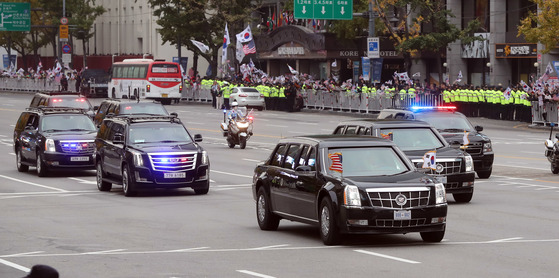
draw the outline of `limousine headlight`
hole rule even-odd
[[[204,151],[202,152],[201,163],[202,165],[206,165],[209,164],[209,158],[206,151]]]
[[[344,205],[349,206],[361,206],[361,200],[359,192],[357,186],[350,185],[346,185],[344,191]]]
[[[54,145],[54,140],[52,139],[46,139],[45,144],[45,151],[48,152],[56,152],[55,143]]]
[[[467,172],[474,171],[474,165],[472,157],[469,154],[465,153],[465,171]]]
[[[435,186],[435,192],[436,200],[436,204],[441,204],[446,203],[446,193],[444,185],[441,183],[436,183]]]

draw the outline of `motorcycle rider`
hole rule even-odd
[[[229,120],[236,120],[239,118],[245,117],[242,111],[238,108],[238,103],[235,101],[231,103],[231,110],[229,110],[228,115],[227,114]]]

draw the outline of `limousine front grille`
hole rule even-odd
[[[417,218],[419,219],[401,220],[381,219],[377,219],[376,222],[376,226],[379,227],[401,228],[408,227],[412,227],[421,226],[425,225],[427,219],[423,218]]]
[[[436,158],[436,169],[427,169],[427,174],[436,175],[449,175],[459,173],[461,172],[462,162],[462,158],[450,159],[440,159]],[[422,169],[423,163],[423,159],[415,159],[411,161],[413,161],[418,169]]]
[[[430,189],[427,187],[407,187],[405,188],[375,188],[367,189],[367,193],[373,207],[378,207],[396,209],[409,209],[423,207],[429,205],[430,193]]]

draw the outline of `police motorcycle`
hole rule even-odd
[[[555,135],[555,140],[552,140],[552,135],[554,124],[555,123],[551,123],[551,127],[550,132],[549,139],[545,140],[544,144],[546,145],[545,155],[550,163],[551,163],[551,170],[553,174],[558,174],[559,172],[559,133]]]
[[[239,145],[241,149],[245,149],[247,141],[253,134],[252,129],[253,131],[253,116],[252,114],[253,110],[251,109],[249,113],[246,113],[246,108],[238,108],[238,111],[235,112],[236,115],[232,115],[231,111],[223,110],[224,114],[223,122],[221,124],[222,133],[224,137],[228,137],[226,139],[229,147],[233,148],[237,145]],[[233,109],[237,106],[237,102],[233,102],[232,105]]]

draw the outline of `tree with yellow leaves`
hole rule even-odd
[[[543,44],[545,48],[541,50],[541,53],[547,53],[556,48],[559,43],[559,36],[556,35],[559,31],[559,0],[530,0],[538,6],[537,12],[529,11],[526,17],[521,20],[521,25],[518,26],[518,36],[524,35],[527,42],[534,43],[539,43]]]

